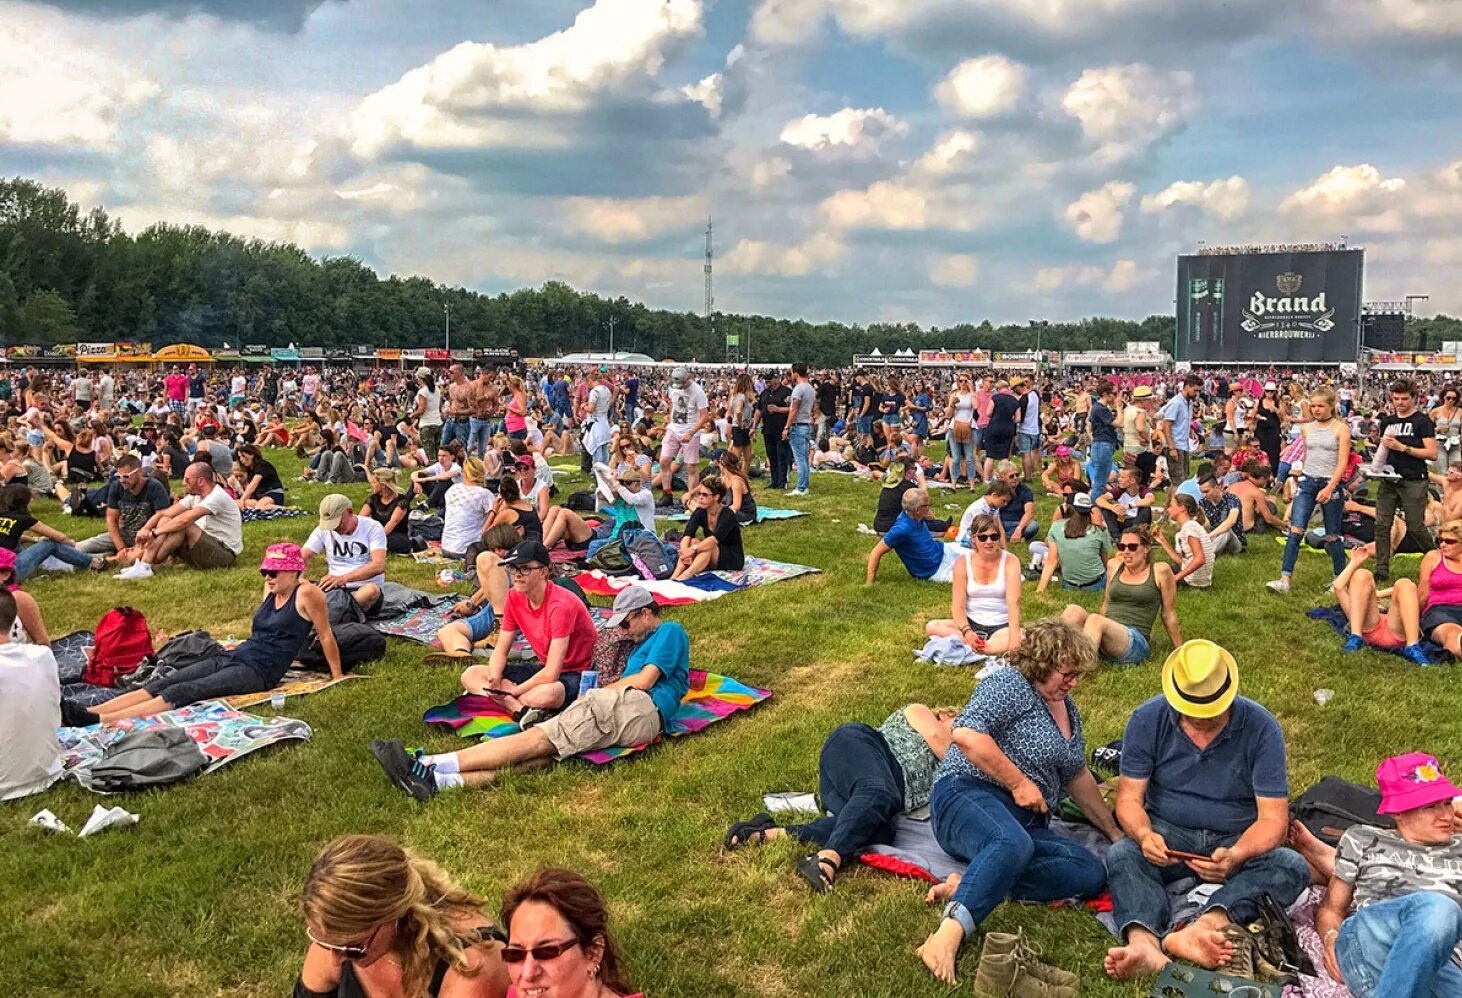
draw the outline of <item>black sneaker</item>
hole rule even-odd
[[[557,711],[529,707],[525,708],[516,715],[514,719],[521,729],[525,731],[555,715]]]
[[[99,717],[73,700],[62,699],[60,703],[60,710],[63,726],[70,727],[86,727],[99,723]]]
[[[392,783],[405,793],[419,801],[427,801],[439,792],[429,767],[414,766],[415,760],[405,749],[401,741],[395,739],[387,740],[374,739],[371,743],[371,751]]]

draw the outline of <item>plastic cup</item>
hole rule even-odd
[[[286,697],[283,692],[276,691],[271,693],[269,700],[271,708],[277,713],[284,709]]]
[[[1329,703],[1335,695],[1335,691],[1327,688],[1322,688],[1315,691],[1313,695],[1315,701],[1318,705],[1323,706]]]
[[[599,670],[586,670],[581,675],[579,690],[579,694],[582,695],[598,687],[599,674]]]

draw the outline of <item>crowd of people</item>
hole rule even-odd
[[[383,738],[369,747],[391,785],[420,801],[596,750],[644,744],[662,736],[688,690],[692,636],[640,585],[621,589],[603,625],[558,563],[590,560],[607,545],[654,538],[673,582],[746,565],[741,529],[756,522],[770,492],[810,497],[816,471],[840,472],[878,483],[865,581],[873,586],[890,551],[914,578],[949,585],[948,616],[928,620],[924,635],[1001,661],[961,707],[902,704],[877,728],[851,721],[830,733],[817,763],[823,818],[782,827],[764,813],[730,827],[727,848],[788,838],[816,847],[794,869],[812,891],[829,892],[851,857],[892,839],[900,815],[928,806],[938,846],[966,868],[928,893],[944,909],[918,956],[938,980],[953,984],[958,952],[1004,899],[1048,902],[1110,891],[1120,936],[1103,969],[1117,980],[1153,976],[1174,958],[1212,969],[1243,965],[1244,932],[1265,895],[1287,906],[1310,884],[1329,885],[1321,917],[1328,973],[1360,995],[1451,994],[1462,975],[1448,959],[1462,932],[1452,788],[1431,756],[1385,760],[1377,776],[1395,831],[1356,826],[1331,850],[1289,823],[1285,735],[1262,704],[1239,695],[1239,664],[1218,642],[1184,635],[1181,607],[1207,596],[1226,557],[1277,560],[1272,593],[1290,594],[1306,548],[1326,553],[1351,652],[1372,646],[1429,665],[1437,648],[1462,659],[1462,420],[1458,389],[1435,379],[1350,382],[1320,371],[1120,376],[980,371],[698,371],[692,368],[470,371],[455,363],[443,371],[176,368],[153,372],[7,370],[0,385],[0,708],[41,750],[0,763],[5,798],[42,790],[60,776],[54,728],[109,723],[275,686],[307,641],[317,641],[332,677],[347,673],[333,631],[380,610],[391,556],[433,545],[473,580],[425,661],[459,667],[462,690],[495,701],[521,730],[456,752],[426,753]],[[352,835],[322,851],[303,890],[309,946],[295,993],[628,994],[626,964],[608,930],[603,899],[577,874],[547,869],[507,893],[499,926],[437,867],[386,840]],[[244,519],[289,506],[289,490],[269,454],[292,448],[308,481],[369,487],[363,502],[331,491],[305,544],[274,542],[261,554],[262,597],[246,641],[91,708],[61,700],[42,607],[21,585],[39,569],[116,570],[118,580],[142,583],[161,571],[228,569],[245,556]],[[1169,644],[1158,690],[1126,722],[1113,807],[1090,769],[1074,690],[1101,661],[1130,667],[1153,659],[1159,618]],[[1074,984],[1024,945],[988,935],[976,981],[980,994],[1074,994]],[[1196,918],[1175,926],[1164,887],[1182,876],[1216,885]],[[1025,585],[1098,594],[1043,621],[1021,612]],[[550,458],[575,457],[594,484],[578,506],[557,495]],[[102,523],[79,542],[30,513],[37,498]],[[1048,820],[1067,798],[1110,848],[1098,850],[1057,833]],[[931,494],[974,491],[958,519],[935,519]],[[1417,580],[1392,576],[1395,555],[1420,555]],[[686,513],[676,536],[657,532],[656,513]],[[532,650],[531,664],[509,660],[518,638]],[[1038,496],[1055,500],[1049,520],[1037,514]]]

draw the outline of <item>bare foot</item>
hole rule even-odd
[[[1128,945],[1109,949],[1104,962],[1105,971],[1109,977],[1118,980],[1127,980],[1158,975],[1169,960],[1155,944],[1146,945],[1130,942]]]
[[[925,904],[941,903],[950,900],[962,879],[960,874],[955,873],[950,875],[942,882],[930,888],[924,900]]]
[[[916,952],[923,963],[938,980],[947,985],[954,985],[958,983],[955,975],[955,963],[964,934],[963,929],[956,920],[945,918],[939,927]]]
[[[1288,840],[1290,845],[1305,858],[1312,861],[1317,850],[1322,851],[1331,849],[1320,840],[1303,824],[1298,819],[1290,822]]]
[[[1234,948],[1232,942],[1219,931],[1199,921],[1168,935],[1162,945],[1172,957],[1188,961],[1210,970],[1223,966],[1231,959]]]

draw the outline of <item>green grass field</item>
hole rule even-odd
[[[925,886],[865,870],[850,870],[828,896],[814,897],[791,869],[800,849],[786,842],[727,855],[720,847],[726,826],[759,810],[763,791],[815,789],[817,752],[826,732],[848,719],[876,723],[907,702],[963,704],[973,685],[971,670],[918,665],[912,657],[927,618],[948,615],[949,587],[912,581],[892,556],[872,589],[862,584],[869,539],[854,530],[873,515],[876,487],[844,476],[817,475],[809,500],[763,496],[762,505],[806,507],[813,517],[759,526],[745,534],[750,554],[819,566],[822,574],[667,612],[692,632],[692,664],[776,691],[770,702],[709,730],[607,768],[571,764],[511,779],[493,791],[449,793],[423,807],[389,786],[366,747],[372,737],[396,737],[440,752],[458,741],[421,724],[422,710],[456,696],[457,674],[420,666],[423,647],[394,639],[366,678],[288,703],[287,712],[313,725],[314,740],[271,748],[197,781],[116,801],[142,816],[139,826],[87,840],[46,836],[26,823],[43,806],[77,829],[100,799],[67,782],[43,795],[0,806],[0,995],[277,995],[287,993],[306,945],[295,898],[313,856],[325,841],[348,831],[387,834],[428,855],[495,904],[507,886],[542,864],[582,871],[607,894],[636,986],[655,996],[898,996],[944,994],[913,954],[937,919],[921,902]],[[1245,556],[1219,561],[1214,590],[1178,596],[1184,636],[1216,639],[1235,652],[1245,693],[1277,713],[1288,736],[1292,792],[1329,772],[1365,783],[1382,756],[1423,748],[1458,766],[1462,751],[1455,669],[1423,670],[1376,652],[1341,657],[1338,638],[1303,612],[1325,599],[1328,561],[1303,554],[1293,594],[1276,598],[1261,585],[1278,572],[1279,549],[1266,540]],[[246,554],[232,571],[207,573],[168,569],[143,584],[84,574],[31,580],[53,636],[92,626],[112,604],[136,605],[155,628],[244,634],[260,596],[256,559],[273,538],[305,539],[312,519],[246,524]],[[1023,925],[1056,964],[1080,972],[1085,995],[1146,995],[1148,987],[1106,982],[1099,965],[1110,939],[1087,913],[1004,905],[989,922],[997,930]],[[1158,690],[1159,665],[1171,648],[1159,625],[1150,664],[1126,669],[1104,668],[1076,689],[1090,745],[1119,736],[1128,711]],[[1027,584],[1023,612],[1029,620],[1056,613],[1072,596],[1093,607],[1095,596],[1057,592],[1038,598]],[[313,507],[328,488],[296,484],[297,460],[275,453],[294,503]],[[98,520],[71,520],[46,501],[36,512],[79,539],[102,529]],[[436,587],[427,568],[393,557],[388,576],[423,588]],[[935,515],[957,514],[969,495],[935,494]],[[969,993],[978,947],[966,946],[958,992]],[[1328,707],[1313,702],[1318,686],[1337,692]]]

